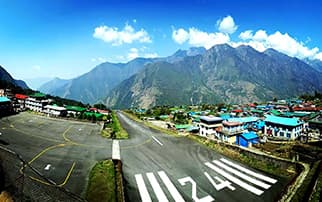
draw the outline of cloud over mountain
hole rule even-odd
[[[118,46],[124,44],[132,44],[133,42],[146,43],[150,43],[152,42],[151,38],[146,30],[142,29],[141,28],[138,32],[130,25],[126,24],[122,30],[120,30],[116,27],[111,27],[103,25],[103,26],[96,27],[93,34],[93,37],[99,39],[103,40],[105,42],[110,43],[114,46]]]
[[[220,32],[230,34],[234,33],[237,29],[238,27],[239,26],[235,25],[234,19],[230,16],[229,15],[217,21],[217,25]]]
[[[172,38],[176,43],[181,44],[187,43],[192,46],[202,46],[208,49],[215,45],[222,44],[226,43],[234,47],[237,47],[241,45],[248,45],[261,52],[262,52],[270,48],[276,49],[277,50],[292,57],[296,57],[302,59],[307,58],[312,60],[317,59],[322,60],[322,52],[316,47],[312,48],[308,47],[306,42],[299,41],[294,37],[286,33],[281,33],[280,31],[276,31],[272,34],[268,34],[265,29],[260,29],[256,31],[251,30],[247,30],[240,32],[238,38],[240,40],[234,41],[231,40],[231,35],[235,34],[238,27],[235,22],[232,16],[229,15],[223,18],[222,18],[217,21],[217,25],[219,32],[209,32],[203,31],[195,27],[191,27],[188,29],[181,28],[172,30]]]

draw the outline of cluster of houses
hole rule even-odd
[[[64,107],[53,104],[54,100],[48,99],[46,95],[42,93],[35,93],[30,95],[16,94],[11,93],[10,89],[0,89],[0,117],[17,112],[26,111],[24,110],[29,110],[42,113],[54,117],[77,117],[82,114],[92,117],[93,115],[97,119],[101,118],[109,113],[109,111],[92,108],[87,109],[87,108],[76,106],[64,106]]]
[[[222,108],[216,113],[211,113],[216,115],[209,115],[211,110],[201,111],[192,110],[188,111],[182,110],[180,111],[188,114],[191,123],[182,125],[169,124],[178,130],[183,131],[194,132],[201,136],[247,147],[268,139],[279,140],[291,140],[306,139],[310,131],[315,131],[317,138],[321,138],[322,126],[322,107],[317,107],[311,103],[306,103],[300,100],[292,100],[288,101],[282,100],[275,102],[270,102],[264,105],[249,104],[246,106],[236,105],[231,109]],[[158,118],[165,120],[168,115],[163,115]]]

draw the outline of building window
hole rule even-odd
[[[291,133],[287,133],[287,138],[290,138],[291,137]]]
[[[280,132],[280,136],[283,137],[284,137],[284,132]]]

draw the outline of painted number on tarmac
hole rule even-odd
[[[197,196],[197,189],[196,182],[190,177],[186,177],[178,180],[179,181],[181,185],[185,186],[187,182],[191,183],[192,187],[192,199],[196,202],[211,202],[215,200],[210,196],[209,195],[200,199]]]
[[[213,172],[216,174],[211,176],[208,172],[204,172],[205,177],[210,183],[216,191],[220,191],[226,188],[232,191],[236,190],[236,185],[241,188],[254,194],[259,196],[265,192],[263,191],[268,189],[278,181],[272,178],[253,171],[239,165],[224,158],[210,162],[206,162],[204,165]],[[151,172],[146,173],[146,178],[151,186],[154,193],[158,200],[163,202],[169,201],[167,196],[158,181],[157,177],[162,180],[161,184],[165,186],[173,199],[177,202],[183,202],[185,201],[175,186],[164,171],[159,171],[158,176]],[[190,183],[192,187],[191,193],[191,197],[193,201],[200,202],[211,202],[215,200],[212,196],[208,195],[202,198],[198,198],[197,191],[197,183],[189,176],[177,180],[181,186],[185,186]],[[135,177],[136,181],[142,201],[147,202],[152,201],[147,187],[142,174],[136,174]],[[222,177],[216,176],[221,175]]]

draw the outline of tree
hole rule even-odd
[[[106,105],[105,105],[101,103],[97,103],[96,105],[95,103],[93,107],[99,109],[103,110],[107,110],[107,109]]]

